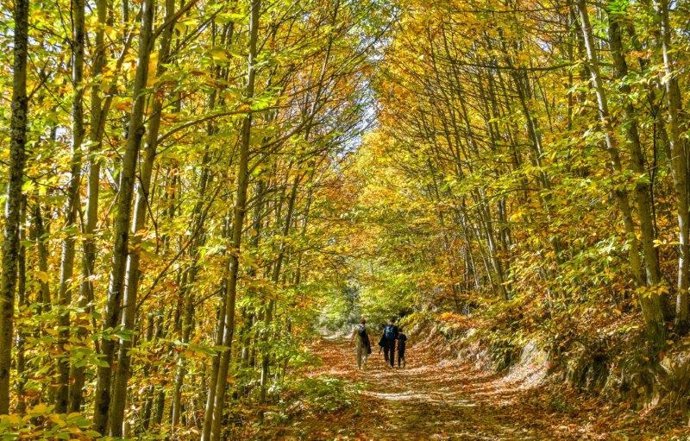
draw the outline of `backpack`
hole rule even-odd
[[[387,325],[384,329],[384,335],[386,339],[390,340],[394,340],[396,337],[395,327],[392,325]]]

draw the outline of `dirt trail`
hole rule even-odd
[[[350,342],[342,339],[324,340],[314,346],[313,350],[325,363],[318,369],[311,371],[309,375],[327,375],[362,385],[356,410],[337,415],[325,415],[308,418],[295,424],[291,434],[284,433],[281,439],[348,440],[602,440],[665,439],[639,433],[640,425],[632,419],[622,425],[632,427],[629,431],[613,427],[605,410],[583,403],[582,407],[565,412],[545,411],[543,400],[535,390],[524,390],[497,375],[478,370],[463,361],[444,361],[434,358],[430,351],[412,346],[408,350],[407,367],[403,369],[391,368],[384,364],[382,355],[373,352],[366,370],[358,371],[354,362],[354,352]],[[636,416],[625,413],[625,421]]]

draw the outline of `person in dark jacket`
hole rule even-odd
[[[395,350],[397,335],[398,337],[398,329],[395,325],[393,320],[391,318],[384,327],[382,336],[379,345],[383,347],[385,361],[392,367],[394,367]]]
[[[402,367],[406,367],[405,357],[405,353],[407,337],[403,332],[402,328],[399,328],[399,331],[397,339],[398,341],[397,345],[398,353],[398,368]]]

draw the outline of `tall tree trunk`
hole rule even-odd
[[[0,279],[0,415],[9,413],[10,397],[10,373],[12,358],[12,341],[14,321],[14,300],[17,281],[17,270],[20,241],[19,235],[22,189],[26,159],[26,140],[28,113],[28,101],[26,81],[27,73],[29,0],[15,0],[14,4],[13,91],[12,95],[10,131],[9,161],[7,174],[9,178],[5,211],[4,241],[2,248],[2,275]]]
[[[221,419],[224,406],[231,352],[231,347],[234,331],[236,294],[239,271],[239,257],[246,206],[247,192],[249,177],[248,169],[252,122],[252,114],[248,113],[243,121],[241,134],[238,169],[237,174],[237,191],[233,214],[232,227],[231,248],[227,274],[226,289],[226,304],[221,319],[224,323],[222,344],[225,348],[220,355],[217,376],[215,383],[214,403],[211,409],[212,414],[204,417],[212,419],[211,432],[202,432],[202,440],[221,440]],[[250,26],[247,82],[245,92],[245,98],[249,100],[253,98],[255,86],[257,45],[258,37],[259,18],[261,11],[261,0],[250,0]]]
[[[277,286],[280,280],[281,271],[287,248],[287,237],[289,233],[292,222],[297,194],[301,179],[301,176],[297,176],[294,180],[288,202],[284,223],[282,229],[278,255],[273,267],[273,271],[271,279],[274,285]],[[267,385],[271,353],[269,349],[264,349],[264,353],[262,357],[262,365],[260,381],[260,401],[263,403],[266,399]],[[269,334],[274,312],[276,302],[273,296],[269,302],[265,314],[265,339],[267,339]]]
[[[70,369],[69,358],[69,352],[65,347],[69,339],[70,319],[69,308],[71,303],[75,254],[76,221],[79,208],[79,193],[81,177],[82,153],[82,144],[84,136],[83,112],[83,99],[84,95],[83,80],[84,54],[85,49],[84,0],[72,0],[72,38],[71,42],[72,50],[72,80],[74,91],[72,106],[72,154],[70,178],[67,191],[67,200],[65,208],[65,221],[64,228],[67,234],[62,244],[58,301],[60,307],[58,323],[59,327],[58,342],[59,355],[57,368],[58,374],[57,390],[55,396],[55,411],[59,413],[67,413],[68,406]]]
[[[88,167],[86,217],[83,229],[84,239],[81,272],[82,278],[78,303],[79,307],[85,310],[86,317],[81,320],[87,320],[93,308],[92,302],[94,298],[93,279],[95,269],[96,245],[94,236],[98,219],[98,210],[100,175],[100,162],[97,156],[102,144],[102,124],[101,120],[104,116],[102,104],[100,85],[96,83],[91,87],[90,100],[90,120],[88,158],[87,159]],[[107,17],[107,0],[96,0],[96,7],[98,23],[95,35],[95,49],[90,77],[99,77],[104,70],[106,53],[104,34]],[[72,381],[69,387],[69,412],[80,412],[82,398],[82,392],[85,381],[85,366],[71,366],[70,377]],[[87,326],[78,325],[76,335],[79,341],[85,342],[88,335]]]
[[[213,408],[215,401],[215,393],[218,380],[218,374],[220,367],[221,354],[216,354],[212,359],[211,373],[209,377],[208,388],[205,406],[204,418],[202,432],[202,440],[210,440],[213,420]],[[221,304],[218,312],[215,342],[217,346],[222,345],[225,332],[225,323],[223,319],[223,315],[226,308],[227,296],[225,291],[227,288],[227,283],[223,283],[221,290]]]
[[[670,22],[668,0],[657,0],[655,4],[660,21],[661,33],[661,41],[664,70],[663,82],[665,87],[668,110],[669,138],[671,157],[672,171],[677,201],[679,249],[676,310],[676,325],[682,332],[686,332],[689,324],[688,308],[688,290],[690,286],[690,221],[687,168],[688,156],[682,134],[684,130],[684,123],[681,93],[677,78],[677,68],[671,52],[671,40],[673,31]]]
[[[153,400],[155,389],[155,385],[147,385],[145,395],[146,397],[143,406],[141,421],[141,427],[143,431],[147,431],[151,425],[151,418],[153,407]],[[153,313],[149,313],[147,318],[146,337],[145,336],[147,342],[151,342],[154,340],[155,316]],[[144,365],[143,372],[145,378],[150,377],[153,363],[149,362]],[[157,334],[155,337],[159,337]]]
[[[47,233],[43,218],[39,197],[37,193],[32,209],[32,238],[36,245],[37,252],[38,268],[40,273],[39,280],[39,311],[49,310],[52,304],[50,289],[50,285],[48,280],[49,272],[49,268],[48,261],[49,257],[48,248],[46,243],[47,239]]]
[[[251,240],[250,245],[253,250],[257,250],[261,241],[261,233],[263,225],[263,220],[264,202],[266,190],[265,180],[259,175],[256,191],[254,213],[252,223],[253,236]],[[241,368],[247,368],[249,359],[250,349],[252,342],[252,328],[255,321],[255,310],[243,315],[243,327],[241,332],[240,339],[242,345],[241,356]],[[252,266],[247,272],[248,279],[251,280],[256,277],[256,267]]]
[[[191,239],[193,241],[190,247],[189,253],[192,259],[192,263],[188,271],[187,283],[180,290],[184,305],[183,310],[181,337],[182,343],[188,343],[192,334],[194,318],[194,308],[193,285],[196,280],[199,269],[199,249],[204,243],[203,225],[205,220],[202,210],[202,201],[211,177],[209,170],[210,154],[207,147],[201,165],[201,172],[198,185],[198,200],[195,205],[193,213],[195,213],[192,230],[197,236]],[[185,358],[183,354],[178,354],[177,365],[172,396],[171,425],[173,429],[179,424],[182,407],[181,396],[182,388],[187,371]],[[209,108],[213,109],[215,102],[215,90],[209,100]],[[208,134],[212,135],[216,129],[209,124]]]
[[[650,183],[646,179],[647,173],[645,162],[644,153],[640,139],[636,112],[632,103],[627,98],[631,92],[630,87],[625,81],[628,74],[628,69],[623,50],[619,17],[609,15],[609,38],[611,51],[614,63],[616,77],[621,82],[620,91],[626,101],[624,105],[625,120],[624,124],[628,150],[630,154],[631,167],[637,178],[635,185],[634,196],[637,204],[641,235],[642,249],[648,285],[657,286],[661,281],[657,251],[654,245],[655,235]]]
[[[130,245],[131,251],[128,256],[125,274],[126,282],[124,286],[124,306],[122,312],[122,328],[127,332],[133,333],[135,320],[139,279],[141,235],[145,225],[146,221],[151,181],[164,102],[164,93],[155,93],[152,113],[148,126],[146,145],[140,167],[140,174],[137,187],[137,193],[133,217]],[[128,382],[131,359],[129,353],[132,346],[132,338],[120,339],[117,367],[115,371],[115,379],[113,390],[110,431],[112,436],[122,436]],[[166,0],[166,8],[165,23],[168,23],[162,35],[156,76],[160,76],[166,71],[166,65],[169,61],[170,49],[174,24],[173,21],[175,4],[174,0]]]
[[[19,310],[20,314],[29,306],[29,299],[27,298],[26,281],[26,249],[24,242],[26,239],[26,221],[27,199],[24,195],[21,202],[20,223],[20,246],[18,258],[18,274],[17,293]],[[26,361],[26,355],[25,346],[27,334],[25,330],[20,328],[17,333],[16,345],[17,359],[16,357],[17,373],[17,413],[21,415],[25,414],[27,406],[25,392],[25,387],[27,382]]]
[[[577,8],[580,16],[581,26],[590,72],[592,85],[597,98],[599,116],[604,132],[606,149],[610,156],[613,171],[618,174],[622,173],[623,169],[611,122],[611,115],[609,111],[607,98],[599,70],[599,64],[595,50],[594,39],[585,0],[577,0]],[[644,277],[640,255],[640,245],[636,235],[635,228],[627,192],[621,189],[615,189],[614,193],[624,220],[625,230],[629,244],[629,253],[632,272],[638,287],[644,286]],[[646,327],[648,338],[654,350],[661,348],[665,341],[665,328],[662,305],[660,295],[639,295],[639,300]]]
[[[155,0],[144,0],[140,36],[138,61],[132,93],[134,103],[130,118],[126,148],[122,163],[122,168],[119,183],[119,191],[116,216],[114,222],[114,242],[110,278],[103,325],[104,336],[101,341],[101,346],[104,365],[98,368],[98,375],[94,405],[94,429],[105,435],[108,426],[108,420],[110,405],[110,389],[113,370],[113,363],[115,343],[109,335],[116,327],[119,319],[129,241],[129,228],[131,216],[137,160],[144,131],[143,121],[145,102],[144,90],[147,83],[149,59],[152,43],[152,30]]]

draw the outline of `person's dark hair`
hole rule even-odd
[[[362,325],[366,324],[366,321],[363,317],[360,322]]]

